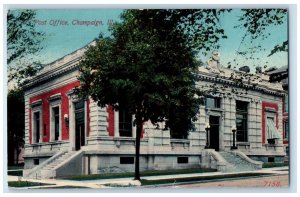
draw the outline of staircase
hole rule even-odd
[[[74,151],[70,151],[70,152],[63,153],[63,154],[54,160],[43,167],[40,171],[42,177],[45,178],[52,178],[56,177],[55,168],[59,166],[65,161],[66,161],[75,153]]]
[[[230,152],[219,152],[222,157],[226,160],[227,163],[226,168],[226,172],[237,172],[248,171],[252,171],[256,170],[261,169],[261,163],[250,159],[250,158],[245,155],[242,155],[242,153],[236,151],[232,151]]]
[[[68,152],[60,153],[56,155],[53,156],[35,168],[26,173],[25,177],[30,178],[36,179],[53,178],[57,177],[57,169],[64,166],[64,164],[71,162],[72,158],[77,155],[78,152],[74,151],[70,151]]]

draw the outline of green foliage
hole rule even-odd
[[[23,170],[15,170],[11,171],[9,171],[6,173],[10,176],[23,176]]]
[[[263,163],[262,167],[264,168],[268,168],[279,167],[289,166],[289,162],[279,163],[273,163],[269,162],[271,163]]]
[[[9,10],[7,14],[7,63],[9,67],[9,81],[16,79],[18,83],[19,81],[33,75],[41,68],[40,64],[36,63],[32,63],[32,60],[28,60],[28,55],[32,55],[39,51],[42,47],[40,45],[44,38],[45,34],[35,29],[35,22],[34,22],[36,14],[35,10]]]
[[[9,91],[7,98],[7,134],[8,158],[8,164],[13,166],[14,162],[14,152],[15,150],[17,154],[19,154],[24,144],[24,127],[25,127],[24,123],[25,119],[24,120],[25,112],[24,95],[22,90],[20,89],[14,89]]]
[[[273,48],[268,56],[272,56],[274,54],[278,52],[288,52],[288,41],[285,41],[281,44],[276,45],[274,48]]]
[[[25,166],[21,165],[14,166],[16,165],[12,166],[7,166],[7,169],[10,170],[22,170],[25,168],[23,167]]]
[[[269,26],[275,26],[282,25],[287,16],[287,10],[285,9],[243,9],[244,14],[240,17],[239,21],[243,22],[240,26],[242,25],[247,31],[253,40],[254,39],[260,38],[262,39],[266,39],[270,34],[265,32]]]
[[[137,114],[138,110],[142,115],[144,121],[150,120],[154,124],[161,121],[167,121],[167,126],[178,128],[168,119],[181,120],[186,126],[185,131],[192,128],[191,122],[198,110],[199,100],[194,96],[200,93],[195,87],[195,78],[194,73],[200,63],[195,60],[194,55],[196,51],[206,50],[210,50],[224,34],[224,30],[218,25],[218,20],[217,15],[225,11],[208,10],[127,10],[122,15],[123,23],[116,24],[112,29],[112,37],[108,38],[100,37],[95,47],[93,46],[86,52],[85,57],[80,66],[82,74],[79,79],[83,82],[82,91],[85,95],[91,95],[93,99],[97,101],[100,106],[111,105],[117,110],[119,105],[123,105],[127,107],[132,114]],[[206,25],[203,24],[205,19]],[[175,112],[179,112],[175,116]]]
[[[41,41],[44,34],[35,30],[35,25],[34,20],[36,14],[34,10],[9,10],[7,16],[7,44],[8,54],[7,63],[9,64],[15,59],[24,57],[24,55],[28,54],[32,54],[36,52],[40,49],[39,45]]]
[[[27,63],[26,62],[28,61],[24,60],[19,63],[16,64],[16,67],[10,68],[9,67],[8,79],[9,83],[11,81],[15,81],[17,84],[18,85],[22,84],[31,77],[35,75],[37,72],[43,68],[43,65],[37,62]],[[23,63],[25,64],[22,64]]]
[[[264,61],[259,58],[259,54],[269,49],[261,46],[261,42],[268,39],[271,34],[270,27],[281,26],[287,21],[287,9],[242,9],[242,14],[239,19],[240,23],[239,25],[235,26],[235,28],[241,28],[246,30],[241,42],[240,46],[237,50],[237,55],[243,56],[245,60],[250,60],[254,62],[257,61]],[[280,43],[276,44],[270,52],[268,57],[273,55],[279,52],[288,52],[288,42],[287,40]],[[243,66],[238,63],[234,58],[234,62],[236,66]],[[268,64],[267,60],[264,64]],[[282,28],[287,28],[286,26]],[[271,33],[276,33],[275,31]]]
[[[140,144],[139,139],[142,128],[142,123],[149,120],[154,124],[165,121],[167,127],[184,137],[193,129],[193,122],[199,109],[200,100],[198,96],[202,92],[195,86],[196,80],[195,74],[199,64],[195,57],[196,52],[205,52],[217,46],[217,41],[224,35],[224,31],[218,24],[218,15],[226,10],[216,10],[205,9],[201,10],[125,10],[121,16],[123,22],[115,24],[111,29],[112,36],[104,38],[100,36],[95,45],[90,47],[86,52],[84,59],[80,64],[81,75],[79,78],[82,83],[80,91],[85,96],[89,95],[101,106],[112,105],[117,111],[120,105],[128,109],[131,114],[135,115],[136,133],[136,174],[139,170],[139,162],[138,157]],[[139,174],[134,177],[139,180]]]
[[[8,181],[8,186],[11,187],[26,187],[41,186],[48,185],[52,185],[54,184],[49,184],[37,182],[23,181]]]

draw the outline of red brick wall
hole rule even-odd
[[[107,119],[108,123],[108,129],[107,127],[108,135],[110,136],[114,136],[114,128],[115,130],[114,121],[114,111],[112,106],[108,106],[107,108],[108,116],[108,121]]]
[[[69,139],[69,130],[66,126],[66,124],[64,120],[64,114],[68,114],[69,116],[69,102],[68,97],[66,93],[75,87],[79,87],[80,83],[81,82],[77,81],[50,91],[33,97],[29,99],[29,104],[40,99],[42,99],[42,128],[41,132],[43,137],[42,138],[42,142],[49,142],[50,138],[50,107],[48,98],[53,95],[56,94],[60,93],[61,95],[61,110],[62,136],[62,140],[66,140]],[[32,142],[32,127],[31,122],[32,122],[31,118],[32,118],[31,110],[29,107],[29,133],[30,145]],[[89,125],[89,114],[87,124]],[[87,133],[89,133],[89,127],[88,125],[88,129]],[[88,108],[88,115],[89,113],[89,106]],[[44,131],[45,127],[46,125],[46,131]],[[46,133],[46,135],[43,134]]]

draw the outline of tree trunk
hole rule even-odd
[[[139,162],[140,152],[140,141],[142,130],[142,118],[140,114],[137,114],[136,117],[136,146],[135,144],[136,148],[135,163],[135,176],[134,180],[140,180]]]

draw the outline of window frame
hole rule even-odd
[[[289,102],[289,97],[287,93],[284,97],[284,106],[283,104],[284,113],[288,113],[289,111],[289,104],[288,100]]]
[[[32,123],[33,137],[32,142],[35,143],[40,143],[42,142],[42,138],[41,134],[42,130],[42,123],[41,110],[35,110],[32,112],[32,116],[33,124]],[[39,124],[39,138],[37,141],[37,127],[36,129],[37,123],[36,116],[34,116],[38,113],[39,115],[39,120],[38,118]]]
[[[37,144],[42,142],[43,140],[43,127],[42,104],[42,99],[35,101],[31,103],[31,135],[31,144]],[[38,113],[39,113],[39,138],[37,141],[36,134],[37,132],[36,127],[36,123],[35,114]]]
[[[284,138],[282,139],[287,140],[288,140],[289,136],[289,121],[284,121],[283,123],[283,127],[284,131],[283,132]],[[287,124],[287,128],[286,126]]]
[[[125,109],[120,107],[119,110],[119,136],[122,137],[133,137],[133,130],[132,125],[133,119],[131,114],[127,112],[129,111]],[[130,135],[128,135],[127,134],[127,132],[126,133],[125,130],[126,132],[128,129],[128,134],[130,133]],[[130,130],[125,127],[129,126],[127,127],[131,129]],[[131,120],[127,121],[127,118]],[[120,133],[122,132],[121,131],[123,132],[123,131],[124,130],[124,132],[124,133]],[[121,120],[124,120],[122,123]],[[123,127],[120,126],[123,124]],[[122,129],[124,128],[126,129],[124,129]],[[125,136],[124,134],[125,134],[126,134]],[[129,125],[126,125],[127,124]]]
[[[278,116],[277,118],[277,113],[276,109],[270,108],[265,108],[264,111],[265,109],[265,114],[264,118],[265,122],[265,138],[267,142],[267,144],[269,144],[268,139],[272,139],[273,138],[268,138],[268,125],[267,120],[268,118],[273,119],[274,125],[275,123],[275,128],[278,130],[277,120]],[[279,139],[275,138],[278,139],[274,142],[276,145],[281,138]],[[279,136],[280,136],[280,132],[278,131]]]
[[[189,157],[187,156],[180,156],[178,157],[177,158],[177,164],[188,164],[189,162]]]
[[[50,122],[50,129],[49,127],[50,135],[50,142],[61,141],[62,139],[62,121],[61,102],[61,98],[60,94],[56,94],[58,95],[54,95],[49,98],[49,102]],[[54,108],[57,108],[58,106],[59,116],[59,127],[58,127],[59,129],[58,134],[59,132],[58,139],[55,139],[55,119]]]
[[[121,156],[120,159],[120,164],[123,165],[131,165],[135,163],[135,158],[132,156]]]
[[[210,109],[221,109],[221,98],[219,97],[210,96],[206,96],[205,99],[205,108]],[[207,105],[208,101],[206,100],[210,99],[214,100],[214,106],[212,107]]]
[[[236,100],[236,141],[239,142],[247,142],[249,141],[248,130],[248,114],[249,102],[238,100]],[[238,119],[237,116],[238,114],[242,116],[241,120],[242,120],[243,123],[241,124],[245,125],[245,128],[241,129],[238,128],[237,123]],[[243,107],[246,109],[238,109],[237,106],[238,106],[237,103],[240,102],[246,104],[246,107]],[[240,131],[242,131],[243,141],[242,141],[238,139],[238,135],[242,135],[240,133]]]
[[[135,138],[135,134],[137,133],[133,132],[136,130],[136,126],[133,125],[134,115],[131,116],[131,136],[125,136],[121,135],[120,130],[120,110],[114,110],[114,129],[115,137],[130,138]]]

